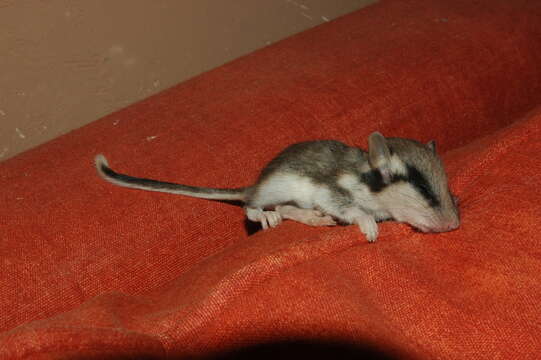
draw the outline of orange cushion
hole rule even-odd
[[[528,358],[540,350],[541,253],[539,249],[541,162],[541,2],[524,0],[381,0],[377,4],[318,27],[234,61],[0,164],[1,205],[0,210],[0,358],[92,356],[160,357],[216,354],[248,346],[286,341],[305,341],[311,346],[328,342],[350,346],[352,351],[372,351],[412,358]],[[424,141],[436,139],[448,170],[452,189],[461,198],[462,226],[457,232],[423,235],[402,224],[383,223],[377,244],[368,244],[356,227],[314,228],[291,222],[249,236],[242,208],[222,203],[115,187],[97,177],[92,157],[104,152],[113,168],[129,174],[201,186],[234,187],[252,184],[262,166],[289,143],[310,139],[332,138],[365,148],[368,134],[376,129],[388,136],[409,137]]]

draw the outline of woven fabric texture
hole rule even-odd
[[[302,33],[220,67],[0,164],[0,358],[180,358],[314,349],[378,354],[389,358],[436,359],[537,359],[541,350],[541,241],[541,194],[541,2],[533,0],[381,0],[374,5]],[[230,204],[116,187],[98,178],[92,160],[97,153],[105,154],[113,168],[129,174],[200,186],[235,187],[252,184],[262,166],[287,145],[304,140],[330,138],[365,148],[367,137],[374,129],[391,136],[437,141],[454,192],[460,197],[461,229],[450,233],[422,234],[405,225],[389,222],[381,224],[378,242],[369,245],[355,226],[315,228],[287,221],[273,230],[252,232],[240,207]]]

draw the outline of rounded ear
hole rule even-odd
[[[391,170],[390,165],[391,157],[391,153],[388,147],[385,137],[381,133],[377,132],[373,132],[368,139],[369,149],[369,153],[368,157],[370,166],[374,169],[378,169],[380,172],[385,183],[389,183],[391,178]]]
[[[430,141],[425,145],[434,153],[436,153],[436,144],[435,140],[430,140],[432,141]]]

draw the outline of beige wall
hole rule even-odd
[[[0,161],[92,121],[100,117],[200,73],[283,38],[369,4],[374,0],[73,0],[2,0],[0,7]]]

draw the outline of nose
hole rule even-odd
[[[459,221],[458,217],[453,217],[453,218],[446,221],[442,223],[439,230],[440,232],[444,232],[456,230],[460,225],[460,221]]]

